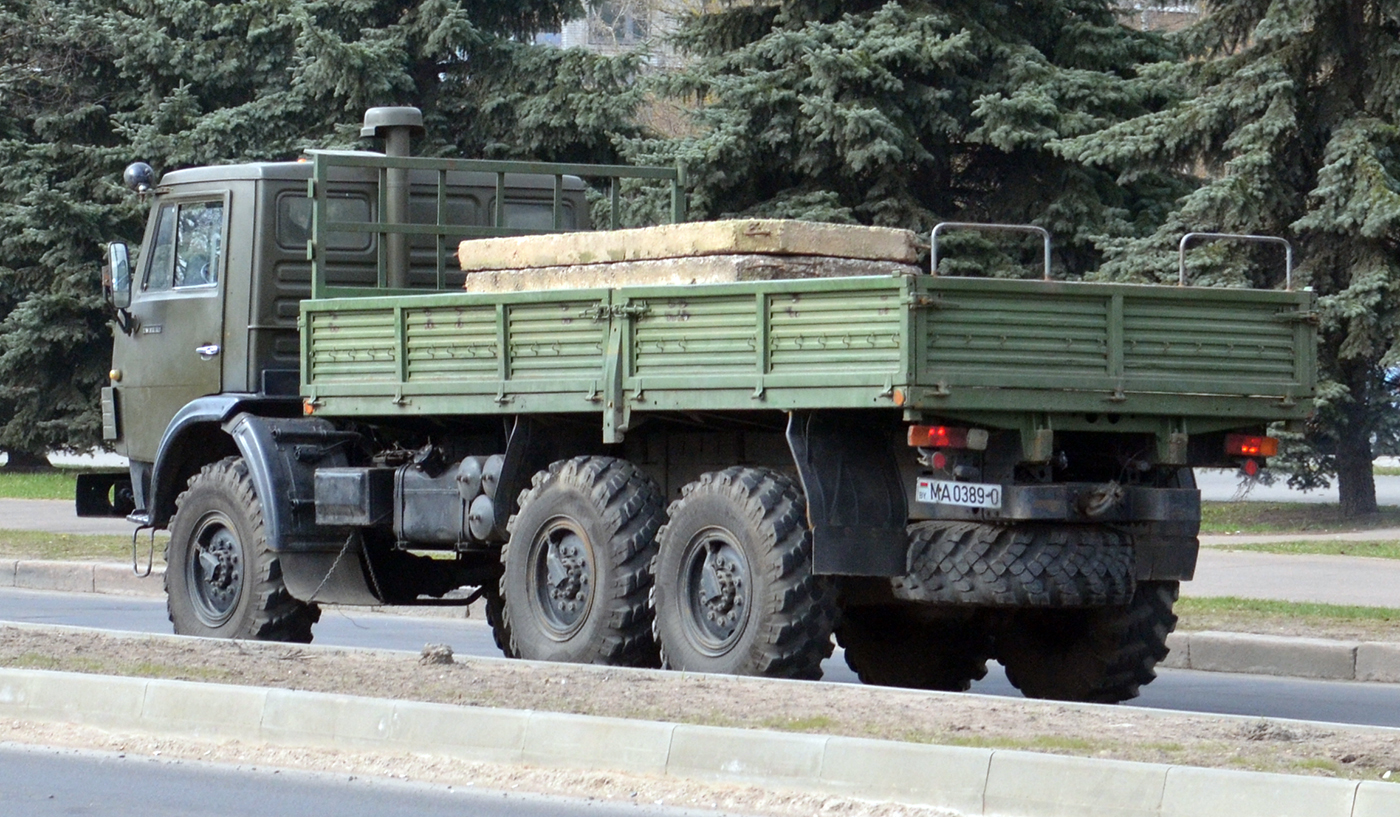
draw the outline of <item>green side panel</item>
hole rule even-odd
[[[599,378],[602,374],[608,324],[593,317],[599,301],[566,300],[562,301],[510,305],[506,307],[508,326],[508,370],[510,379],[551,379],[587,377]]]
[[[407,360],[407,380],[411,383],[431,381],[494,381],[498,376],[498,355],[496,308],[489,304],[455,306],[449,309],[405,309]]]
[[[1276,393],[1280,384],[1293,380],[1295,357],[1293,327],[1278,318],[1278,306],[1243,300],[1185,305],[1157,299],[1129,298],[1124,302],[1124,368],[1126,377],[1154,380],[1183,391],[1231,394]]]
[[[903,356],[902,327],[903,307],[898,289],[840,292],[793,292],[773,295],[769,300],[769,372],[776,374],[817,374],[838,378],[843,371],[864,374],[897,372],[902,368]]]
[[[755,300],[752,295],[739,294],[702,297],[672,297],[648,302],[649,310],[634,321],[633,374],[639,376],[699,376],[756,372],[759,358]]]
[[[310,355],[304,370],[311,382],[321,385],[397,382],[398,376],[395,317],[392,310],[311,312],[308,316]]]
[[[1066,378],[1105,376],[1108,368],[1108,303],[1105,297],[1064,295],[1055,297],[1019,298],[995,291],[959,293],[942,308],[930,313],[925,336],[926,346],[920,380],[952,379],[970,385],[1029,385],[1028,380],[1052,389],[1063,386]]]

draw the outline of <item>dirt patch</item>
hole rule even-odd
[[[461,657],[451,664],[421,663],[416,655],[271,644],[137,636],[0,626],[0,665],[84,672],[209,681],[434,702],[828,734],[953,745],[1021,749],[1059,754],[1336,777],[1383,779],[1400,767],[1400,730],[1338,726],[1312,726],[1243,719],[1113,707],[1097,707],[831,684],[790,682]]]

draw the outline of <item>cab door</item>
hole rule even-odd
[[[128,458],[152,463],[165,428],[177,412],[194,398],[221,392],[222,378],[224,280],[226,276],[229,197],[227,191],[161,199],[157,207],[134,282],[130,312],[135,321],[131,334],[118,336],[114,351],[114,367],[119,371],[124,447]]]

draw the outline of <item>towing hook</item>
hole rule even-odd
[[[1076,503],[1080,513],[1089,518],[1099,518],[1121,503],[1125,496],[1125,489],[1115,481],[1110,482],[1086,491],[1079,496]]]

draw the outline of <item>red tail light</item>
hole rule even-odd
[[[987,430],[939,426],[911,425],[908,431],[908,445],[912,447],[929,448],[950,448],[980,450],[985,450],[988,442],[988,434]]]
[[[1252,436],[1233,434],[1226,436],[1225,447],[1227,454],[1237,456],[1269,458],[1277,455],[1279,442],[1277,439],[1265,436]]]

